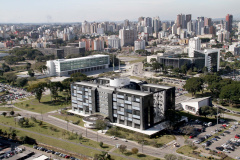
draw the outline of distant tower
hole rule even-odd
[[[232,29],[233,15],[229,15],[229,13],[226,17],[226,21],[228,26],[227,29],[230,33],[232,31]]]

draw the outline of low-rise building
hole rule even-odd
[[[65,76],[73,74],[71,73],[82,72],[80,73],[91,71],[108,68],[109,66],[109,56],[107,55],[94,55],[90,56],[77,58],[67,59],[60,59],[47,61],[47,63],[46,65],[48,69],[47,70],[48,74],[52,76]]]

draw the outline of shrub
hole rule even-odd
[[[103,142],[99,142],[99,145],[102,149],[103,146]]]
[[[136,148],[132,148],[132,152],[133,154],[137,154],[139,150]]]

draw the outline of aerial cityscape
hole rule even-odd
[[[121,0],[84,1],[78,0],[58,1],[54,0],[37,2],[26,0],[21,1],[1,2],[0,19],[0,160],[63,160],[67,159],[76,160],[203,160],[211,159],[218,160],[240,160],[240,26],[240,13],[238,9],[240,2],[236,0],[204,0],[200,2],[187,0],[148,0]]]

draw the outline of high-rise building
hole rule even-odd
[[[124,21],[124,27],[129,27],[130,25],[129,20],[127,19],[125,20]]]
[[[144,26],[148,27],[152,27],[152,18],[148,17],[145,17],[144,20]]]
[[[167,31],[167,24],[166,23],[162,23],[162,31]]]
[[[144,50],[145,48],[145,40],[144,40],[139,39],[135,41],[134,44],[134,48],[135,52],[137,50]]]
[[[186,23],[187,23],[192,20],[191,18],[191,14],[187,14],[186,17]]]
[[[212,26],[212,19],[210,18],[205,17],[204,20],[204,26],[208,26],[208,27]]]
[[[121,48],[121,45],[120,40],[117,36],[113,35],[111,36],[109,36],[108,39],[108,48],[113,48],[117,49]]]
[[[194,51],[196,50],[200,50],[201,48],[201,40],[197,37],[193,37],[195,38],[191,38],[189,41],[189,45],[188,56],[192,58],[193,56],[194,58]]]
[[[192,32],[193,30],[193,26],[192,21],[189,21],[187,24],[187,30],[188,32]]]
[[[230,33],[232,30],[232,25],[233,19],[233,15],[229,15],[229,13],[226,17],[226,22],[228,22],[227,26],[228,25],[227,29]]]
[[[177,34],[177,24],[173,24],[172,29],[172,34]]]
[[[153,20],[153,29],[154,33],[159,32],[159,31],[161,27],[161,22],[159,17],[157,16],[158,17],[154,17]]]
[[[134,44],[134,42],[137,38],[137,33],[135,29],[126,29],[124,28],[120,30],[119,33],[119,37],[121,40],[121,47],[126,46],[133,46]]]
[[[240,21],[238,24],[238,33],[240,33]]]
[[[104,40],[102,38],[98,38],[94,40],[93,39],[92,46],[92,50],[99,51],[103,50],[104,48]]]
[[[177,27],[181,27],[182,25],[182,14],[178,14],[177,16],[177,20],[176,21]]]

